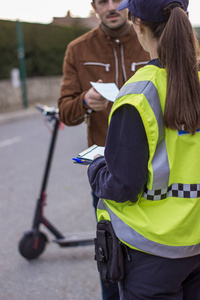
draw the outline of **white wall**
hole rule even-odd
[[[60,88],[62,76],[56,76],[52,77],[43,77],[27,78],[26,83],[27,95],[27,99],[28,105],[34,103],[50,103],[55,102],[56,104],[60,94]],[[21,86],[17,87],[13,87],[11,80],[0,80],[0,110],[8,109],[14,107],[23,107],[23,103],[22,90]]]

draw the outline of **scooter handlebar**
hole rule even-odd
[[[46,105],[44,105],[38,103],[37,105],[36,103],[35,107],[43,113],[43,115],[50,115],[52,116],[58,114],[59,110],[59,109],[54,107],[50,107]]]

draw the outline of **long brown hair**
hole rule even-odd
[[[167,128],[178,130],[184,129],[186,131],[194,134],[196,130],[200,128],[200,85],[198,73],[199,63],[198,59],[200,54],[198,42],[191,24],[185,11],[181,7],[176,7],[171,10],[169,18],[166,23],[155,23],[142,21],[143,25],[148,26],[151,30],[158,41],[158,57],[167,72],[167,90],[164,114],[164,123]]]

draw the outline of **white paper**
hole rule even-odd
[[[106,99],[112,102],[114,102],[119,91],[119,90],[115,83],[104,83],[90,82],[90,84],[94,87],[96,91],[100,94]]]
[[[104,153],[105,147],[101,146],[94,145],[90,147],[78,154],[80,155],[76,156],[79,158],[90,159],[88,160],[93,160],[94,156],[98,154],[102,155],[103,157],[104,155]]]

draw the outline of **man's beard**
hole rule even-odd
[[[123,26],[124,28],[124,24],[125,25],[127,21],[126,20],[122,23],[120,24],[116,27],[109,26],[106,24],[101,20],[102,25],[108,29],[109,30],[118,30],[122,28]]]

